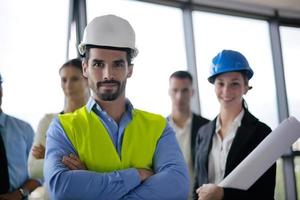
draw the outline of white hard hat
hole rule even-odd
[[[133,57],[137,56],[138,51],[135,44],[135,33],[132,27],[127,20],[114,15],[106,15],[94,18],[85,28],[83,38],[81,42],[78,47],[79,53],[84,56],[86,49],[86,45],[91,45],[102,46],[122,48],[129,48],[133,50]]]

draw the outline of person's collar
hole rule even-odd
[[[241,124],[242,119],[244,115],[245,111],[243,108],[241,111],[235,118],[232,122],[232,124],[237,124],[237,126],[238,128]],[[216,125],[216,132],[218,132],[221,128],[220,119],[220,115],[217,116]]]
[[[89,99],[86,105],[87,111],[90,112],[91,112],[92,109],[96,103],[96,102],[93,97],[89,97]]]
[[[169,115],[168,117],[169,121],[177,127],[181,129],[185,127],[190,126],[192,121],[192,115],[193,117],[192,111],[189,116],[185,122],[184,123],[183,127],[178,126],[178,125],[174,120],[172,116],[173,115]]]
[[[88,112],[91,112],[94,107],[101,112],[103,111],[103,110],[99,104],[97,104],[97,103],[93,97],[90,97],[86,105]],[[132,112],[134,109],[134,108],[130,101],[128,101],[130,100],[126,98],[125,104],[126,108],[126,111],[128,111]]]
[[[241,124],[241,122],[244,115],[245,111],[243,108],[240,113],[238,115],[234,120],[233,122],[237,124],[238,128]]]

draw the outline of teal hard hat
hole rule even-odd
[[[253,71],[250,67],[248,62],[246,58],[239,52],[231,50],[223,50],[215,56],[212,60],[212,62],[210,70],[210,76],[208,77],[208,81],[213,84],[215,80],[216,76],[228,72],[236,72],[234,71],[241,72],[245,72],[246,75],[249,81],[252,77],[254,72]]]

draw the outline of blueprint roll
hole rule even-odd
[[[246,190],[266,171],[275,163],[277,159],[287,152],[292,145],[300,136],[300,122],[294,117],[290,117],[281,123],[280,123],[278,127],[274,130],[253,150],[235,169],[218,184],[220,187],[231,188]]]

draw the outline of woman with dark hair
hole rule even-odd
[[[267,200],[274,199],[274,195],[276,171],[276,164],[272,165],[247,191],[230,188],[224,188],[217,186],[221,181],[269,134],[271,130],[267,125],[261,122],[250,113],[243,97],[251,87],[248,83],[253,76],[253,72],[244,56],[236,51],[224,50],[212,59],[212,63],[210,76],[207,80],[214,85],[216,96],[220,104],[220,112],[214,120],[203,126],[199,129],[196,142],[196,154],[195,163],[196,167],[195,172],[196,176],[194,190],[195,188],[195,199],[204,200],[219,200],[223,199],[238,200],[262,199]]]

